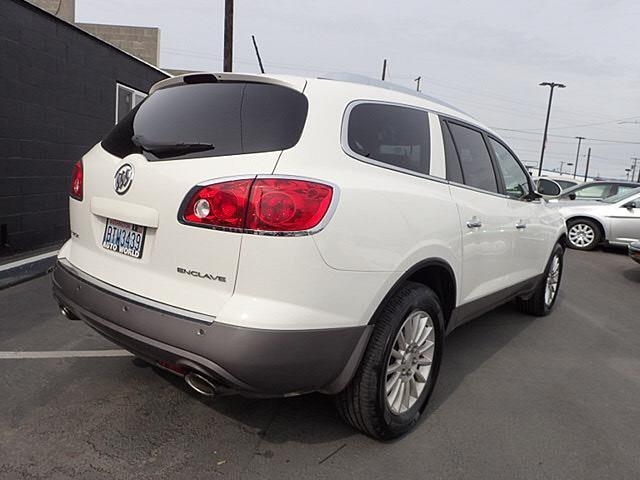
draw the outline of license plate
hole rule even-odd
[[[103,238],[102,245],[105,249],[136,258],[141,258],[145,239],[146,228],[138,225],[127,223],[108,218]]]

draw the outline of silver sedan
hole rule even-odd
[[[605,242],[618,245],[626,245],[640,240],[640,187],[608,198],[595,201],[576,201],[557,204],[566,221],[568,234],[567,243],[570,248],[581,250],[592,250],[599,244]]]

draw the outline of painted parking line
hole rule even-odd
[[[26,258],[16,261],[2,265],[0,265],[0,271],[10,270],[11,269],[20,267],[28,264],[33,263],[56,256],[59,250],[53,250],[55,251],[48,252],[38,255]]]
[[[68,358],[93,357],[124,357],[133,356],[131,353],[125,350],[88,350],[86,351],[26,351],[4,352],[0,352],[0,360],[5,359],[45,359]]]

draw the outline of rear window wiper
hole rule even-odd
[[[134,144],[143,150],[154,153],[189,152],[196,152],[210,150],[214,149],[215,147],[214,143],[200,142],[150,142],[145,140],[144,136],[140,135],[133,135],[131,139]]]

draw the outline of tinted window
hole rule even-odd
[[[299,140],[306,119],[308,104],[305,95],[288,88],[272,85],[248,83],[202,83],[165,88],[157,91],[142,102],[118,123],[102,142],[102,146],[112,154],[121,157],[143,150],[137,143],[151,151],[143,151],[149,160],[164,158],[183,158],[230,155],[280,150],[292,147]],[[174,147],[182,144],[197,145],[197,148],[180,150]],[[131,139],[134,135],[139,139],[135,144]]]
[[[454,140],[460,161],[465,184],[474,187],[492,192],[498,192],[496,177],[488,150],[481,133],[475,130],[453,123],[448,126],[450,126],[451,133]]]
[[[441,122],[441,126],[443,137],[445,156],[447,180],[459,183],[464,183],[459,160],[451,134],[447,125],[445,122]]]
[[[383,104],[363,103],[355,106],[350,113],[348,123],[348,145],[352,151],[362,156],[397,167],[425,174],[429,174],[429,129],[428,112],[411,108]]]
[[[569,193],[575,193],[576,198],[587,199],[595,199],[606,198],[610,189],[610,184],[597,184],[593,185],[585,185],[584,187],[573,190]]]
[[[490,142],[494,151],[498,165],[502,174],[504,181],[507,195],[513,198],[520,199],[529,194],[530,190],[528,176],[514,156],[502,144],[491,138]]]

